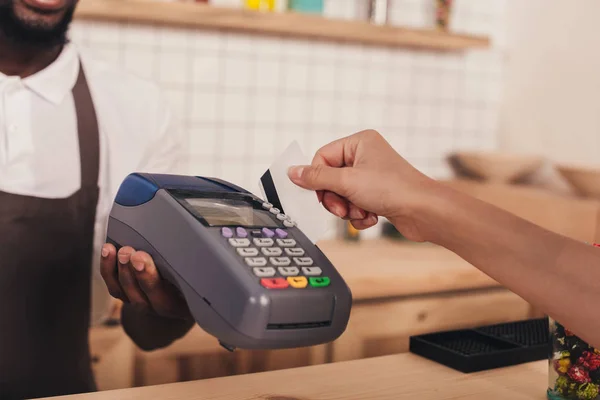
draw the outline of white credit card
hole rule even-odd
[[[288,168],[295,165],[310,165],[311,160],[303,154],[298,142],[293,141],[262,176],[259,183],[264,199],[278,208],[296,222],[299,229],[314,243],[323,238],[330,227],[328,213],[319,202],[316,192],[300,188],[288,178]]]

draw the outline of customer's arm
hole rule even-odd
[[[325,207],[338,216],[350,219],[357,228],[366,228],[377,222],[375,215],[385,216],[409,239],[436,243],[454,252],[566,326],[592,345],[600,346],[600,277],[600,249],[551,232],[489,204],[454,190],[421,174],[395,152],[380,135],[372,131],[365,131],[332,143],[319,150],[311,166],[301,166],[290,169],[290,177],[297,185],[317,191]]]

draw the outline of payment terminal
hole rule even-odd
[[[128,246],[148,252],[152,256],[161,275],[181,291],[195,320],[201,328],[218,339],[225,348],[266,349],[290,348],[322,344],[335,340],[346,329],[352,302],[351,292],[342,278],[320,249],[311,242],[291,218],[249,192],[228,182],[213,178],[157,174],[133,173],[122,182],[109,217],[107,240],[118,248]]]

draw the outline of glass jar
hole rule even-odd
[[[564,400],[568,399],[587,400],[600,400],[599,388],[600,384],[600,351],[590,346],[558,322],[549,317],[549,327],[551,347],[549,357],[549,382],[547,396],[549,400]]]

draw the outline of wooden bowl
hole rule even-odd
[[[600,199],[600,168],[585,167],[581,167],[570,165],[557,165],[556,168],[561,175],[577,193],[585,197]]]
[[[465,176],[476,179],[501,183],[508,183],[521,181],[531,175],[542,166],[544,161],[542,157],[525,155],[510,154],[491,152],[458,152],[451,154],[448,158],[448,162],[459,176]]]

